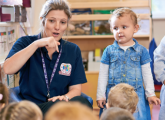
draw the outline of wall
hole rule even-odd
[[[35,0],[34,5],[34,19],[33,17],[34,22],[33,20],[32,34],[38,34],[39,33],[38,29],[39,31],[40,20],[39,19],[39,15],[43,5],[44,4],[46,0]]]
[[[165,19],[153,19],[153,37],[154,37],[157,44],[158,46],[160,42],[163,37],[164,35],[165,37]]]

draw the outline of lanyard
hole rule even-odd
[[[50,80],[50,83],[48,83],[48,79],[47,74],[46,67],[44,59],[43,54],[40,48],[41,54],[42,62],[44,73],[45,80],[47,87],[47,91],[48,89],[47,94],[47,98],[51,98],[50,97],[49,91],[50,93],[49,88],[51,83],[57,68],[57,66],[59,62],[60,56],[61,58],[62,48],[62,44],[61,46],[60,53],[59,54],[53,69]],[[40,39],[40,33],[38,36],[38,39]]]

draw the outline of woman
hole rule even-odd
[[[10,51],[4,64],[4,70],[6,74],[11,74],[15,73],[20,72],[20,82],[19,80],[20,88],[20,96],[25,99],[32,101],[39,105],[39,106],[44,114],[52,104],[56,101],[61,100],[67,101],[70,99],[77,100],[89,105],[91,107],[87,100],[79,96],[81,94],[81,84],[87,82],[82,62],[81,52],[79,48],[76,44],[63,40],[62,36],[67,28],[69,21],[71,17],[71,13],[68,5],[65,0],[47,0],[42,9],[40,14],[41,26],[41,33],[37,35],[31,36],[27,36],[19,38],[15,43]],[[78,96],[80,97],[74,97]]]

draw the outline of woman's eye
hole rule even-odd
[[[56,21],[54,20],[48,20],[52,23],[54,23]]]
[[[66,22],[61,21],[63,22],[60,23],[65,24]]]

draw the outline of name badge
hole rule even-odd
[[[62,63],[60,67],[61,72],[60,70],[59,73],[59,74],[67,76],[70,76],[72,67],[71,64],[67,63]]]

